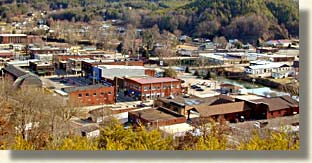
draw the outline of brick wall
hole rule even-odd
[[[153,96],[153,98],[162,97],[167,97],[171,95],[171,94],[175,96],[181,95],[182,92],[181,83],[180,81],[174,82],[155,83],[153,84],[141,84],[131,80],[127,79],[125,79],[125,83],[127,83],[123,86],[128,90],[133,90],[139,93],[141,97],[141,99],[146,99],[151,98],[151,93]],[[171,84],[174,85],[174,88],[171,88],[170,86]],[[167,86],[167,88],[163,88],[166,86]],[[147,88],[149,89],[144,89]]]
[[[184,123],[186,122],[186,118],[184,117],[177,117],[173,119],[169,119],[163,120],[161,119],[157,121],[158,120],[150,121],[143,118],[139,118],[137,115],[133,114],[130,111],[128,114],[128,117],[132,119],[134,123],[135,122],[136,122],[138,118],[142,124],[145,125],[156,126],[154,127],[159,126],[157,127],[162,126],[166,126],[175,124]]]
[[[115,102],[115,92],[114,87],[102,87],[104,88],[93,89],[81,91],[77,91],[70,93],[69,97],[76,101],[81,105],[86,106],[93,105],[110,104],[114,104]]]

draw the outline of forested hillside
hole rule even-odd
[[[50,18],[57,20],[82,21],[87,22],[94,20],[98,20],[121,19],[139,28],[149,28],[157,24],[160,30],[166,30],[175,33],[180,33],[190,35],[196,37],[205,37],[212,38],[215,36],[224,36],[229,39],[236,38],[246,41],[255,40],[259,38],[264,40],[271,39],[279,39],[299,36],[299,6],[298,1],[290,0],[176,0],[137,0],[135,1],[127,0],[35,0],[8,0],[1,3],[0,15],[3,20],[9,21],[12,16],[38,10],[47,10]]]

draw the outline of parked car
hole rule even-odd
[[[230,92],[227,90],[222,89],[221,92],[221,94],[228,94]]]
[[[142,103],[138,104],[137,103],[137,107],[146,107],[146,105]]]
[[[196,91],[204,91],[204,89],[200,88],[196,88]]]
[[[191,88],[194,89],[201,88],[199,86],[195,85],[191,85]]]

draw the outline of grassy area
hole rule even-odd
[[[192,0],[193,1],[189,0],[166,0],[168,1],[163,1],[163,3],[171,8],[178,8],[188,4],[194,1]]]
[[[163,1],[162,3],[170,8],[165,8],[156,10],[154,14],[163,14],[168,12],[179,8],[188,4],[189,4],[195,0],[165,0],[167,1]]]

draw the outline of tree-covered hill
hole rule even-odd
[[[205,37],[212,38],[216,36],[224,36],[229,39],[236,38],[245,41],[254,41],[260,38],[264,40],[271,39],[279,39],[299,36],[299,6],[298,1],[294,0],[134,0],[40,0],[6,0],[1,3],[0,17],[4,20],[8,19],[17,14],[24,14],[27,12],[32,12],[41,10],[54,11],[49,13],[49,17],[57,20],[81,21],[88,22],[95,19],[98,20],[121,19],[134,26],[140,28],[151,28],[156,24],[161,31],[166,30],[175,33],[181,33],[196,37]]]

